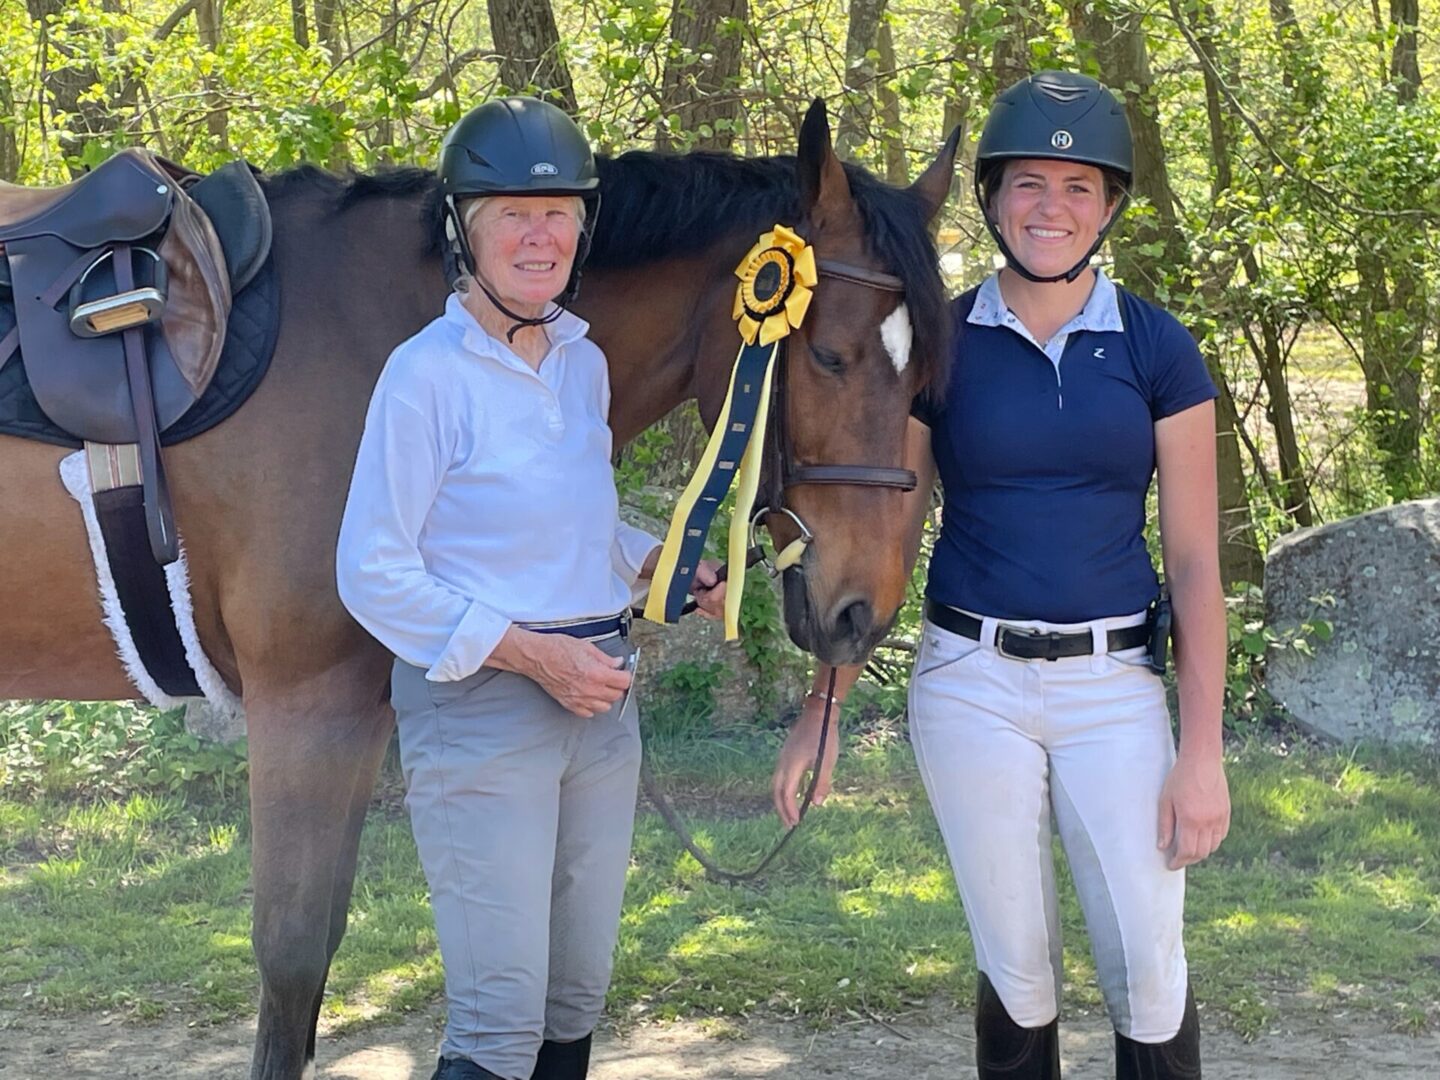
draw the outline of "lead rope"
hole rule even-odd
[[[660,789],[649,767],[648,755],[642,758],[640,770],[640,784],[645,794],[685,848],[700,865],[709,879],[721,883],[738,884],[754,880],[775,860],[804,822],[818,787],[830,729],[837,669],[832,667],[828,685],[817,754],[812,770],[812,775],[801,805],[796,824],[787,830],[764,857],[750,870],[739,872],[725,869],[695,841],[692,834],[669,800]]]
[[[812,770],[812,776],[802,803],[796,825],[786,831],[767,854],[752,869],[742,872],[728,870],[720,866],[713,856],[700,846],[668,797],[660,787],[649,765],[648,752],[643,756],[639,776],[641,789],[684,847],[701,866],[708,878],[719,883],[736,884],[754,880],[774,861],[803,822],[813,802],[828,741],[834,698],[836,671],[832,668],[827,690],[817,757]],[[753,566],[763,559],[763,550],[754,544],[747,552],[746,566]],[[718,581],[726,581],[728,574],[728,565],[722,565],[717,572]],[[697,605],[693,600],[685,604],[682,614],[693,612]]]

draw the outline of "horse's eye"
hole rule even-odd
[[[823,369],[832,374],[840,374],[844,367],[844,362],[838,354],[830,350],[811,344],[811,352],[816,361]]]

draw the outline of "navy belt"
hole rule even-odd
[[[1066,632],[1044,631],[1010,626],[1002,622],[997,624],[994,645],[998,653],[1012,659],[1053,661],[1062,658],[1089,655],[1093,652],[1093,640],[1090,631]],[[925,602],[925,617],[939,627],[974,641],[981,641],[982,621],[962,611],[927,598]],[[1115,652],[1150,644],[1151,628],[1148,621],[1139,625],[1109,630],[1107,636],[1107,651]]]
[[[569,622],[519,623],[522,628],[540,633],[558,633],[578,638],[591,638],[609,636],[617,633],[624,637],[628,637],[632,616],[628,610],[619,614],[606,617]]]

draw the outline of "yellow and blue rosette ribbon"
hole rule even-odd
[[[734,271],[739,280],[732,314],[742,339],[721,412],[696,470],[677,503],[652,582],[643,617],[658,622],[675,623],[690,591],[713,517],[738,474],[739,484],[727,547],[729,565],[744,568],[748,525],[758,489],[775,362],[784,338],[804,320],[818,278],[813,249],[795,232],[779,224],[762,236]],[[726,640],[738,638],[738,619],[745,575],[737,572],[728,581],[724,622]]]

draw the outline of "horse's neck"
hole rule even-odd
[[[418,331],[443,311],[447,290],[437,251],[423,228],[423,193],[401,196],[375,195],[336,211],[334,197],[297,184],[271,200],[275,239],[274,251],[284,288],[286,308],[301,315],[286,320],[287,335],[305,340],[307,348],[285,349],[287,366],[314,373],[311,378],[357,378],[371,385],[392,348]]]
[[[728,265],[734,261],[727,250],[721,257],[711,253],[623,269],[598,269],[587,272],[577,311],[591,323],[591,337],[605,351],[609,363],[612,394],[610,421],[617,445],[628,441],[686,400],[696,397],[708,426],[723,399],[730,364],[739,341],[729,317],[735,282]]]

